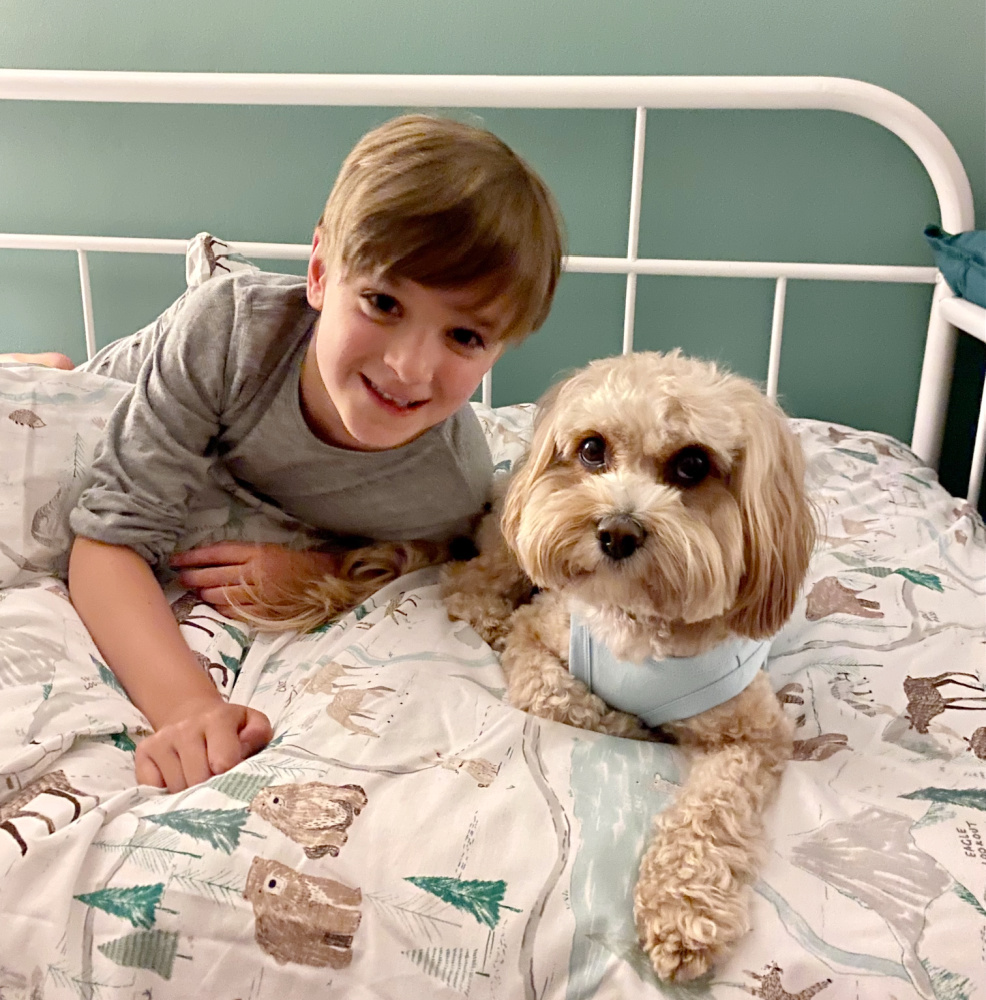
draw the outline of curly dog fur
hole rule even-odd
[[[816,532],[804,485],[804,456],[782,413],[752,382],[680,354],[641,353],[594,362],[551,390],[539,405],[531,448],[477,534],[478,557],[446,568],[442,591],[451,617],[467,621],[501,653],[511,703],[536,715],[613,735],[644,739],[657,737],[639,719],[606,705],[567,669],[572,611],[622,660],[693,656],[736,636],[761,640],[774,634],[791,614],[804,579]],[[634,915],[640,941],[660,978],[685,980],[707,973],[748,929],[749,887],[756,877],[764,838],[763,814],[792,750],[792,730],[763,670],[741,693],[716,707],[661,728],[692,755],[690,772],[673,805],[655,818],[635,889]]]

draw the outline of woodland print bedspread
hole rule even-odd
[[[201,663],[227,697],[267,712],[276,730],[272,744],[231,771],[175,796],[133,784],[133,750],[147,726],[101,661],[56,575],[0,590],[0,992],[4,1000],[338,997],[354,998],[565,998],[673,997],[969,1000],[986,992],[986,535],[976,512],[944,492],[901,443],[889,438],[822,423],[796,422],[809,458],[809,477],[826,526],[794,619],[773,642],[768,668],[779,696],[797,721],[797,749],[769,818],[770,848],[755,898],[754,927],[730,963],[689,987],[657,984],[636,944],[630,911],[633,881],[652,815],[673,795],[685,762],[674,748],[601,736],[533,718],[506,705],[498,659],[470,628],[445,616],[432,569],[396,581],[349,615],[307,635],[263,636],[172,590],[173,610]],[[529,431],[529,407],[480,412],[502,469],[517,456]]]

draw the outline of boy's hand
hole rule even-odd
[[[256,605],[257,592],[267,584],[274,589],[297,579],[332,575],[338,568],[338,556],[325,552],[309,550],[292,550],[276,544],[243,543],[229,541],[204,546],[174,555],[170,562],[171,568],[179,570],[178,581],[183,587],[197,592],[200,599],[228,617],[242,619],[237,607],[258,613],[263,610]]]
[[[269,720],[262,712],[245,706],[225,703],[220,699],[205,698],[182,706],[182,717],[163,725],[152,735],[142,740],[137,746],[135,758],[137,782],[163,788],[173,793],[200,783],[211,777],[225,772],[269,743],[273,734]]]

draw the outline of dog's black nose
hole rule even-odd
[[[647,533],[640,524],[627,514],[619,514],[602,519],[598,524],[597,535],[602,550],[610,559],[621,560],[632,555],[643,542]]]

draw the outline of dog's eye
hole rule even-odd
[[[578,457],[584,467],[593,471],[603,468],[606,463],[606,444],[603,438],[598,436],[592,436],[583,440],[578,447]]]
[[[691,446],[683,449],[674,455],[668,462],[665,468],[665,478],[667,482],[685,488],[696,486],[706,479],[711,470],[711,462],[708,453],[702,448],[695,446]]]

